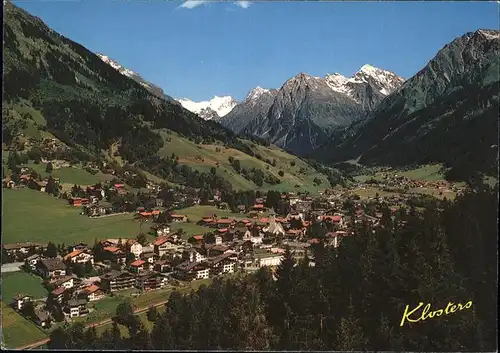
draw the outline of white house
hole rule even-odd
[[[159,228],[158,228],[156,232],[157,234],[157,236],[161,236],[166,235],[170,233],[170,228],[167,226]]]
[[[258,267],[271,266],[277,266],[281,263],[283,256],[282,256],[278,254],[269,253],[267,254],[261,254],[257,256],[256,255],[257,261],[257,265]]]
[[[64,256],[64,261],[72,263],[85,263],[89,262],[94,263],[94,256],[90,253],[83,250],[76,250]]]
[[[138,259],[143,251],[143,247],[139,242],[135,241],[131,242],[127,242],[127,246],[130,253],[134,254],[135,258]]]

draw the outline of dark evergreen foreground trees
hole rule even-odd
[[[310,268],[308,258],[296,264],[288,250],[274,277],[266,267],[252,275],[237,279],[215,280],[210,287],[203,286],[196,292],[184,296],[174,291],[164,313],[158,314],[151,333],[133,319],[129,323],[129,336],[123,337],[116,325],[94,340],[93,347],[104,349],[183,349],[206,350],[225,349],[246,350],[352,350],[467,351],[496,351],[496,304],[497,186],[494,190],[481,186],[458,197],[456,201],[430,204],[421,214],[414,209],[398,211],[392,219],[390,210],[384,209],[381,226],[374,231],[365,224],[356,225],[355,236],[346,238],[339,249],[318,247],[315,253],[315,266]],[[472,300],[472,307],[417,322],[400,324],[407,304],[412,310],[420,302],[431,304],[431,311],[445,308],[449,302],[464,304]],[[70,328],[55,330],[51,336],[53,348],[89,348],[85,337],[93,337],[96,333]]]

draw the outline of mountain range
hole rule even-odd
[[[306,155],[323,144],[332,133],[349,125],[354,121],[361,119],[383,99],[402,84],[404,79],[391,72],[376,68],[370,65],[365,65],[351,77],[347,78],[337,73],[329,74],[322,78],[302,73],[288,80],[278,90],[268,90],[258,87],[250,92],[246,99],[234,107],[232,111],[221,119],[220,123],[238,133],[246,135],[253,135],[266,139],[275,144],[298,155]]]
[[[187,99],[174,100],[158,87],[103,54],[96,54],[50,29],[40,20],[8,2],[4,2],[4,99],[2,129],[5,147],[22,151],[47,138],[54,138],[68,147],[73,157],[86,160],[108,159],[136,164],[145,170],[158,172],[168,179],[173,172],[164,165],[160,155],[177,146],[166,147],[174,134],[189,144],[206,145],[220,144],[239,151],[259,163],[264,160],[259,140],[264,139],[297,155],[314,159],[329,164],[352,160],[368,165],[402,165],[442,162],[450,168],[452,178],[468,178],[473,170],[495,175],[498,158],[499,46],[500,32],[496,30],[480,30],[465,34],[443,47],[425,67],[407,81],[391,72],[365,64],[349,78],[336,73],[317,78],[302,72],[289,79],[278,89],[255,88],[239,103],[231,97],[217,97],[205,102],[194,102]],[[236,135],[261,137],[251,142]],[[187,171],[175,170],[179,178],[185,178]],[[197,158],[191,165],[200,165]]]
[[[496,176],[498,159],[498,139],[500,30],[479,30],[474,32],[467,33],[444,46],[426,66],[385,99],[363,120],[359,120],[348,127],[331,135],[329,141],[310,156],[329,163],[355,159],[366,165],[390,165],[394,166],[435,162],[444,162],[450,169],[450,177],[465,179],[470,178],[472,172],[481,172]]]

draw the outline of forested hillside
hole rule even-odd
[[[87,49],[50,29],[39,19],[8,2],[4,6],[4,97],[2,131],[4,138],[3,149],[29,155],[28,159],[48,153],[42,146],[53,139],[65,152],[50,157],[84,163],[93,162],[102,168],[105,164],[133,164],[136,169],[147,171],[168,181],[199,187],[208,184],[212,187],[238,187],[245,183],[243,178],[201,171],[191,164],[185,165],[177,160],[185,151],[165,153],[172,138],[167,135],[172,134],[189,142],[189,147],[198,148],[202,145],[213,145],[234,150],[256,164],[261,164],[256,157],[260,153],[247,141],[240,139],[231,131],[214,122],[204,121],[178,104],[161,98],[149,91],[134,80],[123,75]],[[259,169],[263,180],[274,180],[278,170],[268,172]],[[215,164],[198,162],[209,171]],[[295,184],[301,184],[301,177],[297,174]],[[251,184],[250,189],[261,185]]]

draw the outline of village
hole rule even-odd
[[[122,182],[91,185],[84,189],[75,185],[70,193],[65,193],[63,198],[83,217],[104,217],[121,213],[130,213],[140,222],[150,226],[134,238],[105,239],[92,244],[80,243],[62,247],[51,243],[43,244],[27,242],[1,245],[11,262],[24,262],[23,270],[41,277],[49,295],[42,301],[36,301],[28,295],[19,292],[12,300],[12,308],[41,327],[50,327],[53,321],[61,322],[88,315],[95,309],[89,304],[125,290],[135,290],[140,293],[174,287],[180,283],[212,278],[235,273],[255,272],[262,267],[270,267],[273,271],[280,263],[287,248],[297,261],[306,257],[314,267],[314,254],[312,250],[316,244],[338,247],[343,238],[352,234],[352,224],[365,221],[377,228],[382,217],[379,205],[387,205],[393,214],[399,207],[409,204],[410,196],[403,194],[370,197],[362,199],[349,189],[328,189],[316,196],[307,193],[281,192],[257,193],[253,204],[229,205],[218,189],[206,201],[196,195],[200,190],[186,192],[180,188],[164,190],[158,185],[148,184],[147,192],[142,192],[139,204],[126,200],[130,193]],[[432,182],[396,176],[379,181],[371,179],[357,185],[361,190],[376,184],[380,187],[432,187],[438,190],[458,189],[446,182]],[[4,180],[4,187],[11,188],[29,187],[45,193],[49,184],[58,189],[58,180],[38,180],[28,173],[23,173],[17,185],[11,180]],[[213,206],[214,212],[192,220],[181,212],[184,208],[202,204]],[[204,230],[195,235],[172,230],[173,225],[193,224]],[[223,216],[216,215],[218,210],[225,211]]]

